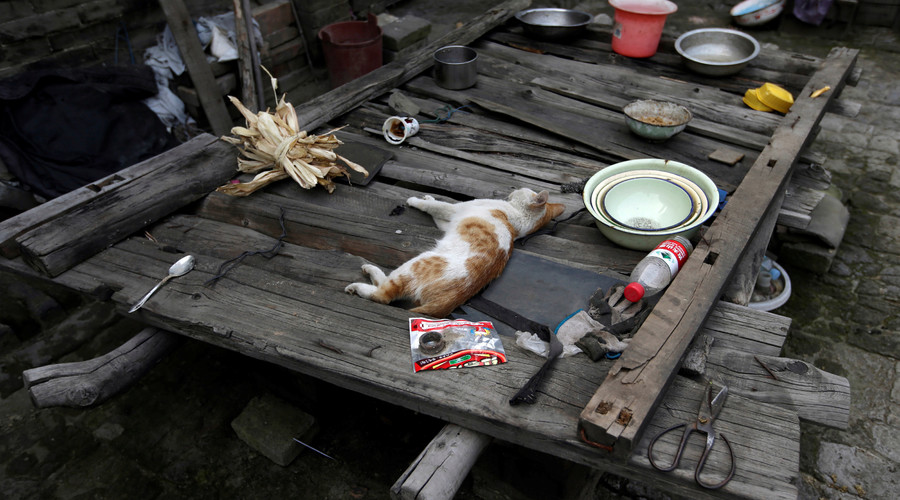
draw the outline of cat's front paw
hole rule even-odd
[[[420,198],[416,197],[412,197],[408,198],[406,202],[408,206],[415,208],[419,208],[422,202],[434,201],[436,199],[430,195],[425,195]]]
[[[364,285],[361,283],[353,283],[348,285],[344,288],[345,293],[352,294],[350,295],[358,294],[357,291],[359,285]]]

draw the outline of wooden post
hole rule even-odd
[[[856,61],[858,49],[835,48],[810,79],[790,111],[782,120],[771,141],[761,153],[733,196],[654,309],[633,339],[629,348],[616,363],[581,414],[580,426],[587,441],[611,447],[619,458],[627,458],[640,440],[644,430],[673,380],[678,367],[693,337],[702,327],[749,243],[754,237],[765,215],[786,185],[798,154],[806,146],[832,98],[841,90]],[[826,85],[836,89],[834,93],[814,99],[809,97],[811,92]]]
[[[241,89],[241,100],[245,107],[255,113],[259,111],[259,103],[257,99],[257,84],[254,72],[254,64],[251,49],[251,41],[253,37],[253,33],[249,32],[245,17],[246,12],[244,9],[242,0],[233,0],[233,6],[235,17],[235,27],[236,39],[238,43],[239,66]]]
[[[206,59],[188,10],[181,0],[160,0],[160,4],[166,16],[168,24],[177,43],[190,76],[196,88],[203,109],[213,131],[217,135],[224,135],[229,133],[233,124],[226,108],[224,100],[216,84],[213,73]]]
[[[449,500],[455,497],[457,491],[482,452],[492,439],[490,436],[463,428],[454,424],[448,424],[442,429],[391,488],[391,498],[395,500]]]

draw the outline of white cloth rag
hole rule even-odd
[[[563,346],[563,351],[560,357],[572,356],[583,351],[574,344],[585,335],[597,330],[606,342],[610,351],[621,352],[627,347],[630,339],[620,340],[612,334],[605,331],[603,325],[595,320],[584,310],[579,310],[564,320],[556,329],[555,334]],[[516,344],[521,347],[546,358],[549,351],[549,343],[541,340],[537,334],[523,331],[516,331]]]

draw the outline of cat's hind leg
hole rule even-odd
[[[383,271],[376,266],[369,264],[362,265],[363,272],[370,277],[372,284],[362,283],[352,283],[345,288],[345,292],[350,293],[354,293],[359,296],[383,304],[388,304],[397,299],[403,297],[406,292],[406,284],[408,280],[400,276],[386,276]]]
[[[374,285],[379,286],[384,282],[387,277],[383,271],[375,265],[369,264],[363,264],[362,270],[370,279]]]
[[[364,298],[371,299],[372,295],[376,292],[379,286],[383,284],[386,279],[385,273],[378,267],[371,264],[363,264],[362,270],[369,278],[372,284],[356,282],[345,287],[345,292],[350,293],[354,293]]]

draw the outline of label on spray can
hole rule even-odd
[[[661,258],[669,267],[671,274],[671,278],[675,276],[683,265],[688,256],[688,252],[684,245],[675,240],[665,240],[658,245],[648,254]]]

